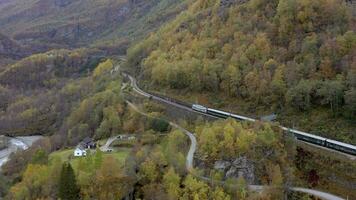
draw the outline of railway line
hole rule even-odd
[[[218,182],[208,177],[204,176],[199,176],[195,174],[193,170],[194,168],[194,155],[196,151],[197,147],[197,141],[195,135],[191,132],[187,130],[175,123],[171,122],[168,123],[173,127],[182,131],[189,138],[190,142],[190,146],[188,152],[186,156],[186,170],[194,176],[204,181],[209,182],[215,181],[214,183],[221,185],[225,185],[225,181],[218,181]],[[326,192],[321,191],[307,188],[297,187],[288,187],[287,189],[291,191],[303,193],[307,194],[326,200],[345,200],[345,199]],[[263,185],[249,185],[247,186],[248,190],[256,192],[263,192],[263,190],[271,188],[271,186]],[[141,111],[140,111],[138,107],[132,103],[126,100],[126,103],[134,110],[144,116],[151,118],[151,116]]]
[[[226,118],[230,117],[242,121],[246,121],[255,122],[256,119],[227,112],[210,108],[204,107],[205,106],[195,104],[191,105],[186,103],[178,102],[176,100],[148,93],[139,88],[135,79],[127,73],[123,73],[123,76],[129,79],[132,87],[134,91],[145,97],[154,99],[179,108],[186,110],[190,112],[194,112],[212,117],[219,118]],[[347,155],[348,158],[352,160],[356,160],[356,146],[329,139],[308,133],[293,129],[281,126],[279,126],[283,131],[291,133],[299,140],[312,145],[318,147],[325,149],[329,149],[342,154]]]

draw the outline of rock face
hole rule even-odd
[[[214,163],[214,169],[224,172],[225,176],[224,179],[231,178],[236,178],[243,177],[246,181],[248,184],[252,184],[255,182],[254,167],[253,163],[250,161],[244,156],[240,157],[239,157],[232,161],[219,160]]]

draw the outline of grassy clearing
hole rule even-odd
[[[54,157],[58,157],[63,161],[70,161],[70,162],[74,169],[76,169],[80,159],[84,159],[86,157],[74,157],[73,155],[74,149],[64,149],[66,150],[62,150],[54,152],[49,155],[50,160],[54,158]],[[103,155],[104,158],[107,157],[111,156],[115,158],[118,162],[121,166],[122,165],[125,163],[125,160],[129,154],[130,150],[129,148],[121,148],[116,152],[104,152]]]

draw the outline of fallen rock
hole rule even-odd
[[[225,169],[230,167],[232,163],[228,161],[220,160],[221,161],[216,161],[214,164],[214,169],[221,170],[225,170]]]

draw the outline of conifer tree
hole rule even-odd
[[[63,200],[75,200],[79,199],[79,189],[76,183],[75,175],[72,166],[71,167],[70,163],[64,163],[62,167],[62,169],[59,182],[59,198]]]

